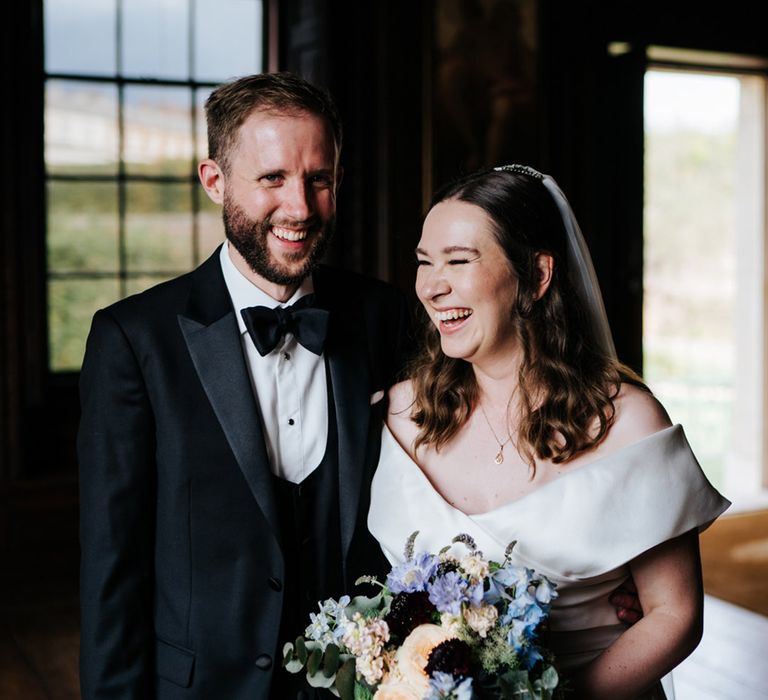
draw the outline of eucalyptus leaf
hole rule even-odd
[[[295,655],[303,665],[306,664],[308,656],[306,645],[303,637],[297,637],[295,644]]]
[[[339,693],[341,700],[356,700],[355,663],[354,659],[350,658],[345,661],[339,669],[336,675],[336,679],[335,686]]]
[[[358,596],[353,598],[347,608],[347,614],[350,620],[357,611],[364,616],[372,611],[375,611],[380,609],[382,605],[383,593],[380,593],[374,597]]]
[[[288,643],[284,647],[283,654],[284,652],[283,666],[289,673],[298,673],[303,669],[304,665],[296,655],[295,651],[292,644]]]
[[[307,669],[308,676],[314,676],[317,672],[320,666],[321,661],[322,657],[322,652],[319,648],[315,648],[309,654],[306,665]]]
[[[340,651],[338,646],[331,643],[326,648],[323,658],[323,674],[327,677],[335,676],[340,664]]]
[[[311,675],[308,671],[306,678],[310,686],[317,688],[329,688],[334,685],[335,675],[327,677],[322,673],[316,672]],[[310,659],[313,657],[310,654]]]
[[[541,677],[542,686],[548,690],[554,690],[557,686],[559,681],[559,677],[556,669],[552,666],[547,666],[544,670]]]

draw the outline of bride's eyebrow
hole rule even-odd
[[[479,256],[481,252],[477,249],[472,247],[462,246],[449,246],[442,249],[441,254],[463,253],[467,253]],[[415,250],[415,254],[429,256],[429,253],[423,249],[417,247]]]

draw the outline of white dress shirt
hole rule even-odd
[[[300,483],[319,466],[326,450],[328,427],[328,400],[325,361],[299,344],[292,334],[286,334],[273,351],[262,357],[258,352],[246,328],[240,312],[244,308],[260,305],[272,308],[290,305],[314,290],[311,276],[305,279],[292,297],[286,302],[279,302],[257,287],[238,271],[228,254],[229,242],[221,247],[220,259],[224,279],[234,307],[254,393],[261,417],[266,447],[272,473],[293,483]]]

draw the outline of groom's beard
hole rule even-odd
[[[223,219],[226,237],[246,262],[252,271],[272,283],[287,286],[298,285],[319,265],[332,238],[335,228],[335,216],[324,222],[316,217],[303,222],[289,221],[274,221],[269,217],[261,221],[250,218],[241,207],[225,195],[223,205]],[[309,249],[284,255],[291,262],[302,262],[299,266],[288,266],[275,259],[268,247],[268,236],[273,225],[295,227],[300,223],[308,227]]]

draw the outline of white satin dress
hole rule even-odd
[[[417,529],[416,551],[438,552],[458,533],[469,533],[487,558],[501,562],[509,541],[517,540],[511,561],[534,569],[556,582],[559,595],[550,615],[551,645],[559,668],[567,674],[596,658],[625,630],[607,596],[629,576],[628,562],[656,545],[696,528],[703,530],[731,505],[708,482],[689,446],[681,426],[675,425],[577,468],[514,501],[485,513],[468,515],[453,507],[438,492],[385,425],[383,431],[380,461],[373,480],[368,526],[391,564],[402,563],[405,541]],[[646,699],[668,697],[660,685],[642,696]]]

